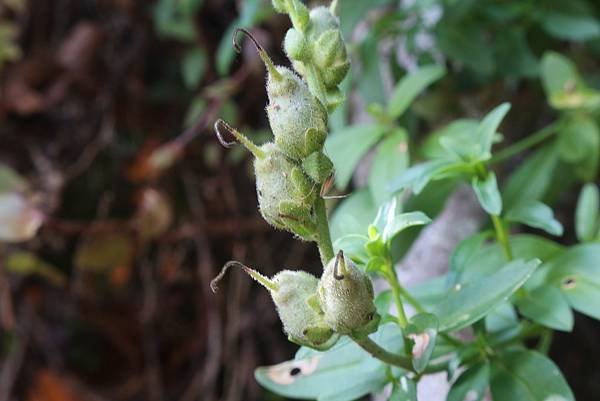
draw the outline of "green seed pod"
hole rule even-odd
[[[269,103],[266,109],[270,124],[276,143],[286,155],[295,160],[301,160],[313,152],[321,150],[326,139],[328,117],[325,109],[317,99],[312,95],[305,82],[290,70],[284,67],[277,67],[280,76],[269,74],[267,89]]]
[[[325,268],[318,288],[319,299],[328,325],[332,327],[335,332],[343,334],[365,335],[373,332],[377,329],[379,318],[373,300],[374,294],[372,284],[368,276],[360,270],[348,259],[345,258],[341,250],[335,259],[331,260]]]
[[[316,186],[310,182],[301,169],[283,155],[273,143],[267,143],[260,148],[265,156],[261,158],[256,158],[254,164],[256,179],[256,186],[260,211],[264,219],[276,228],[284,229],[293,233],[306,240],[314,240],[316,233],[316,227],[313,209],[317,194]]]
[[[317,234],[313,207],[317,196],[317,187],[296,164],[285,156],[274,143],[267,143],[259,147],[238,131],[230,126],[222,120],[216,120],[214,128],[219,141],[227,148],[234,143],[225,141],[221,132],[222,126],[255,156],[254,166],[259,209],[264,219],[276,228],[287,230],[306,240],[311,241],[315,239]]]
[[[230,266],[239,266],[248,274],[262,285],[269,290],[286,334],[291,342],[321,350],[325,350],[333,346],[339,337],[326,323],[316,295],[318,284],[318,279],[307,272],[284,270],[278,273],[271,279],[267,278],[256,271],[236,261],[229,261],[223,268],[221,272],[211,283],[211,288],[216,292],[218,283],[222,278]]]
[[[326,110],[317,98],[313,96],[306,83],[290,69],[280,66],[275,66],[267,54],[250,33],[242,29],[237,29],[234,36],[241,32],[247,35],[254,43],[268,71],[267,85],[266,86],[269,102],[266,109],[272,131],[277,145],[284,154],[294,160],[299,161],[314,152],[322,149],[327,133],[328,116]]]

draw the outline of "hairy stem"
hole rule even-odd
[[[334,253],[330,233],[325,202],[323,198],[319,197],[316,201],[315,208],[317,231],[317,240],[316,240],[323,266],[324,268],[330,260],[334,258]]]
[[[553,135],[558,131],[559,123],[555,122],[530,135],[506,148],[501,150],[488,161],[488,164],[494,164],[508,159],[521,152],[542,142]]]

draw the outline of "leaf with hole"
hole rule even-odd
[[[407,338],[412,342],[411,347],[413,368],[419,373],[423,372],[429,362],[436,344],[438,324],[438,319],[435,315],[428,313],[421,313],[411,317],[404,331],[405,338]]]

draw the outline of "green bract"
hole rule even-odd
[[[321,305],[325,315],[325,321],[337,332],[341,334],[365,335],[375,331],[379,322],[379,318],[373,301],[374,293],[372,284],[368,276],[356,267],[350,260],[345,258],[341,250],[336,257],[328,263],[323,273],[318,292]]]

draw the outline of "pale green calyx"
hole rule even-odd
[[[341,250],[336,257],[330,261],[325,268],[320,282],[318,291],[320,303],[324,313],[327,324],[331,326],[335,332],[342,334],[365,335],[376,330],[379,319],[373,300],[374,294],[371,281],[368,276],[356,267],[350,260],[345,258]]]
[[[237,261],[231,261],[225,264],[220,274],[211,282],[211,288],[216,291],[218,282],[222,279],[229,267],[236,266],[240,267],[248,274],[262,285],[269,290],[284,329],[290,340],[298,344],[321,350],[327,349],[334,345],[339,337],[325,322],[321,308],[315,295],[318,285],[318,279],[305,271],[297,271],[283,270],[270,279]]]

